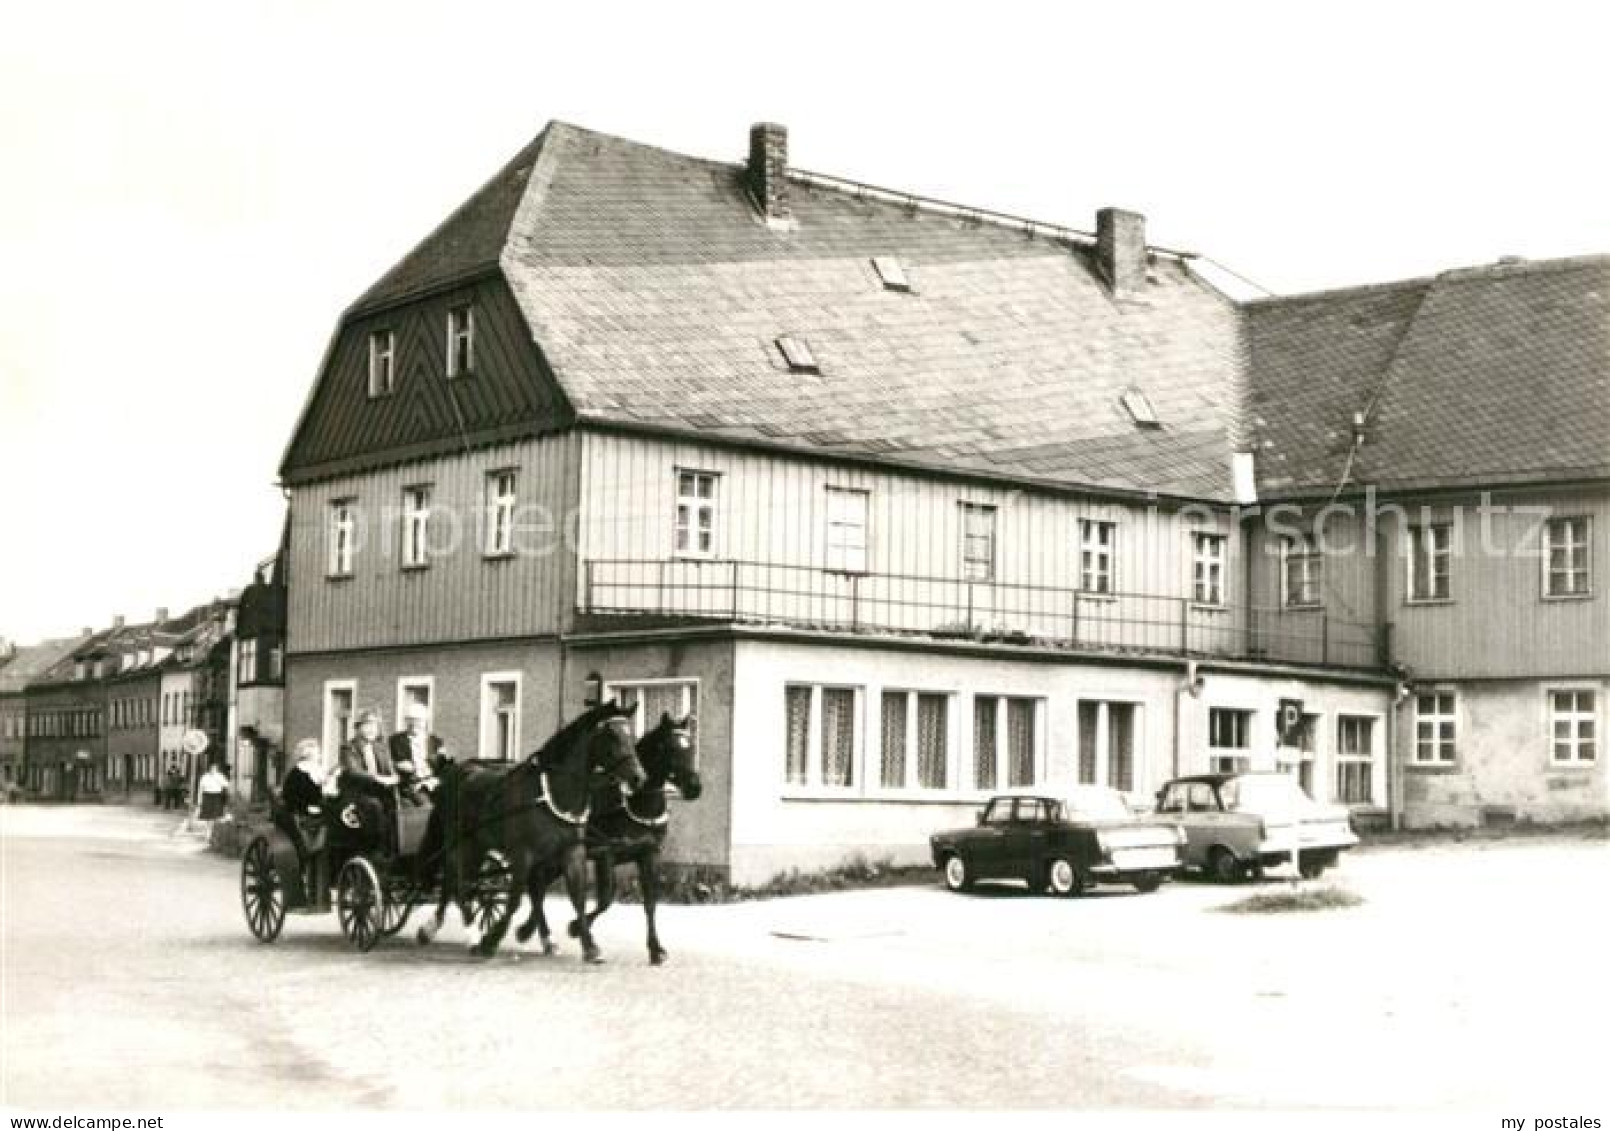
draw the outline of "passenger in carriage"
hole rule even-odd
[[[396,801],[394,792],[399,780],[387,746],[380,741],[380,713],[372,707],[359,713],[354,737],[340,752],[338,782],[342,821],[350,827],[361,829],[369,842],[395,851],[393,836]]]
[[[429,710],[422,704],[416,702],[409,705],[404,714],[405,729],[391,736],[389,740],[390,755],[399,778],[399,794],[406,802],[415,806],[434,802],[435,792],[439,784],[437,775],[441,768],[444,756],[442,739],[429,732]]]

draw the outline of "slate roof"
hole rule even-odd
[[[1335,491],[1352,445],[1352,413],[1366,412],[1365,439],[1349,476],[1351,482],[1402,489],[1610,478],[1610,256],[1547,261],[1499,263],[1401,283],[1258,301],[1247,305],[1251,390],[1250,434],[1256,446],[1260,493],[1298,495]]]
[[[0,694],[23,692],[31,683],[43,680],[49,672],[64,660],[69,658],[87,638],[79,637],[46,640],[32,646],[19,646],[10,661],[0,668]]]
[[[790,184],[793,230],[775,231],[761,222],[744,186],[742,166],[689,157],[556,122],[348,310],[352,320],[427,286],[498,264],[576,421],[641,427],[1053,484],[1227,499],[1240,344],[1237,311],[1175,256],[1154,256],[1144,302],[1115,302],[1096,270],[1088,242],[1018,231],[797,181]],[[791,373],[774,343],[784,334],[805,338],[822,367],[819,376]],[[1159,430],[1138,429],[1120,403],[1131,385],[1145,391],[1165,425]],[[913,294],[885,290],[870,261],[878,255],[898,257],[912,281]]]

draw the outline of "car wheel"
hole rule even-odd
[[[1300,875],[1305,879],[1313,880],[1321,877],[1327,869],[1329,862],[1322,857],[1304,854],[1299,857],[1299,863],[1298,867]]]
[[[964,860],[959,854],[952,854],[946,857],[943,866],[943,874],[945,885],[949,890],[957,892],[968,890],[972,885],[972,878]]]
[[[1162,885],[1164,878],[1161,874],[1152,873],[1138,877],[1132,881],[1134,888],[1140,893],[1151,893],[1157,891]]]
[[[1214,849],[1208,858],[1208,873],[1216,881],[1222,883],[1234,883],[1241,879],[1244,871],[1243,867],[1232,852],[1222,846]]]
[[[1055,896],[1066,896],[1077,894],[1083,887],[1078,871],[1067,858],[1057,857],[1050,861],[1046,869],[1046,885]]]

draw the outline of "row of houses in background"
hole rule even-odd
[[[339,744],[357,706],[430,708],[436,731],[460,752],[506,758],[535,745],[600,689],[645,703],[644,719],[696,709],[704,798],[677,809],[668,858],[724,869],[740,883],[861,853],[917,861],[933,828],[965,821],[991,789],[1099,781],[1143,800],[1171,775],[1277,767],[1364,815],[1421,824],[1605,814],[1610,791],[1598,743],[1610,688],[1610,606],[1600,577],[1610,522],[1610,259],[1501,263],[1397,283],[1288,298],[1232,301],[1197,257],[1148,245],[1142,216],[1106,208],[1090,234],[793,169],[782,127],[756,126],[745,163],[708,162],[555,122],[343,313],[279,471],[290,498],[287,729]]]
[[[246,589],[175,615],[160,607],[149,621],[131,622],[119,615],[108,627],[30,646],[0,645],[0,782],[8,794],[45,799],[80,800],[152,796],[174,768],[191,791],[209,762],[227,763],[238,790],[247,797],[262,796],[283,770],[283,680],[285,587],[279,554],[260,564]],[[204,754],[184,741],[191,731],[207,736]]]

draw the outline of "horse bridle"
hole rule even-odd
[[[654,818],[642,817],[632,811],[630,794],[623,797],[623,810],[626,816],[635,823],[643,827],[653,829],[661,828],[668,824],[670,817],[669,810]],[[668,738],[681,738],[691,743],[690,728],[685,724],[670,728]],[[664,784],[659,788],[663,799]]]
[[[575,826],[585,826],[591,815],[591,790],[586,793],[587,800],[579,814],[569,813],[559,808],[553,801],[546,770],[539,770],[540,792],[537,799],[554,817],[563,822]],[[618,724],[627,725],[624,716],[613,716],[600,721],[595,725],[593,733],[602,728]]]

